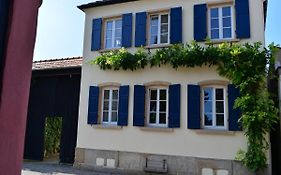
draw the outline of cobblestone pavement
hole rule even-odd
[[[88,170],[83,170],[77,169],[73,167],[70,165],[62,165],[51,163],[33,162],[24,162],[23,165],[22,171],[22,175],[113,175],[112,173],[105,173],[95,172]],[[117,175],[117,174],[114,173],[114,175]]]

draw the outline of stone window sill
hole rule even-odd
[[[158,127],[141,127],[140,130],[145,131],[160,132],[172,132],[175,130],[172,128]]]
[[[119,47],[117,48],[105,49],[99,50],[100,53],[104,53],[113,51],[117,51],[121,49],[121,47]]]
[[[109,129],[120,130],[124,127],[115,125],[108,125],[101,124],[97,125],[93,125],[92,127],[96,129]]]
[[[157,49],[170,47],[173,45],[171,44],[160,44],[156,45],[153,45],[145,46],[145,49]]]
[[[196,133],[199,134],[203,134],[218,135],[235,135],[235,132],[234,131],[222,130],[218,130],[212,129],[214,130],[210,129],[199,129],[201,130],[196,130]]]
[[[205,44],[208,45],[214,44],[229,43],[233,43],[238,42],[241,40],[239,39],[218,39],[220,40],[216,40],[206,41]]]

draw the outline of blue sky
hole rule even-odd
[[[81,0],[77,1],[61,0],[47,0],[42,2],[43,3],[39,11],[39,15],[36,41],[34,55],[34,60],[40,60],[49,59],[70,57],[77,56],[82,56],[83,41],[84,25],[84,13],[77,8],[77,6],[86,3],[93,2],[93,0]],[[273,42],[281,45],[281,24],[279,8],[281,7],[281,0],[269,0],[268,16],[267,20],[266,35],[266,44]]]

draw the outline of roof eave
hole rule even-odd
[[[129,2],[138,1],[140,0],[109,0],[107,1],[99,1],[86,4],[83,4],[79,6],[77,6],[77,8],[84,12],[86,12],[83,10],[90,8],[105,6],[110,5],[125,3]]]

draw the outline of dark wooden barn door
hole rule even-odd
[[[25,142],[25,147],[24,158],[26,159],[37,160],[42,161],[44,157],[44,135],[45,119],[46,117],[59,116],[63,118],[62,131],[61,135],[60,148],[60,163],[73,163],[74,161],[77,133],[78,114],[80,86],[80,75],[78,76],[64,76],[46,77],[39,77],[33,78],[30,95],[28,117],[27,122]]]

